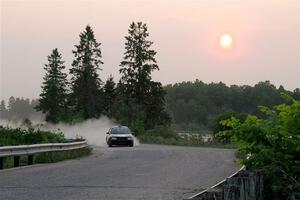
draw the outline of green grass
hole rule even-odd
[[[33,164],[44,163],[53,163],[65,160],[78,158],[89,155],[91,153],[92,149],[90,147],[86,147],[84,148],[78,149],[65,151],[49,152],[36,154],[34,155]],[[4,169],[11,168],[13,167],[13,157],[8,157],[4,159]],[[29,158],[25,155],[24,155],[20,157],[20,166],[24,166],[27,165],[27,158]]]
[[[79,158],[90,154],[92,149],[89,147],[84,148],[78,149],[66,151],[50,152],[37,154],[34,159],[34,162],[37,163],[53,163],[69,159]]]
[[[8,158],[4,158],[4,169],[8,168],[12,168],[13,166],[13,157],[6,157]],[[20,156],[20,166],[23,166],[27,164],[27,156],[23,155],[25,156]]]

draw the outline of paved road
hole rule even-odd
[[[128,147],[106,148],[95,148],[92,155],[81,159],[67,161],[54,164],[37,165],[29,167],[2,171],[0,173],[0,200],[103,200],[118,200],[122,199],[135,200],[165,200],[182,199],[190,196],[226,177],[238,169],[234,162],[234,154],[233,150],[229,150],[209,148],[197,148],[154,145],[141,145],[133,148]]]

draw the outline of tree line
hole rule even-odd
[[[42,90],[35,109],[44,113],[46,117],[46,121],[54,123],[63,122],[73,123],[79,121],[92,118],[98,118],[103,115],[113,118],[118,122],[130,126],[139,127],[146,130],[159,125],[168,125],[170,122],[170,118],[165,110],[165,91],[160,82],[153,81],[150,74],[155,70],[160,70],[155,57],[156,51],[151,48],[153,42],[147,39],[149,35],[147,25],[141,22],[132,22],[128,30],[128,34],[125,38],[125,50],[123,59],[120,63],[119,70],[121,77],[117,83],[111,75],[104,83],[99,76],[103,64],[101,44],[96,40],[94,32],[91,26],[87,25],[83,32],[79,36],[79,42],[75,47],[73,51],[74,59],[68,73],[66,71],[66,66],[61,54],[57,48],[53,49],[51,53],[47,58],[48,62],[44,65],[45,74],[43,78]]]
[[[263,117],[261,112],[259,112],[258,106],[266,106],[271,108],[276,105],[286,103],[286,100],[282,97],[281,93],[285,93],[297,100],[300,100],[300,89],[298,88],[293,91],[288,91],[282,86],[277,88],[269,81],[259,82],[253,86],[245,85],[240,86],[236,85],[228,86],[221,82],[217,83],[205,83],[199,80],[196,80],[192,82],[185,82],[167,85],[163,88],[167,91],[166,100],[166,111],[170,114],[174,128],[179,131],[182,130],[201,130],[209,128],[212,130],[218,126],[219,119],[223,119],[232,116],[238,116],[242,118],[249,114],[257,115]]]
[[[0,119],[11,120],[23,120],[27,118],[36,119],[40,118],[41,117],[41,113],[35,112],[37,111],[33,108],[38,105],[38,100],[35,99],[31,100],[28,98],[16,98],[12,96],[11,96],[8,101],[6,106],[6,102],[3,100],[1,100],[0,107]]]
[[[300,88],[293,91],[286,90],[281,86],[277,88],[268,81],[260,82],[252,86],[245,85],[241,86],[235,85],[228,86],[223,83],[207,83],[197,80],[193,82],[184,82],[166,86],[162,89],[166,92],[165,101],[167,114],[172,117],[172,125],[177,130],[202,130],[208,128],[216,132],[221,131],[223,127],[220,126],[219,121],[230,118],[232,116],[242,119],[246,118],[247,114],[257,115],[263,118],[263,114],[258,109],[259,105],[270,107],[287,102],[282,98],[281,93],[287,94],[297,100],[300,100]],[[102,87],[106,94],[103,99],[103,110],[107,112],[104,114],[110,117],[119,116],[123,116],[126,120],[131,116],[136,118],[135,125],[138,126],[142,121],[138,118],[138,113],[134,113],[126,114],[128,107],[124,107],[121,96],[117,93],[120,91],[119,84],[114,82],[113,78],[111,75]],[[2,99],[0,106],[0,117],[4,119],[23,119],[32,116],[40,116],[34,109],[38,104],[39,100],[33,100],[11,97],[8,102],[8,106]],[[138,105],[135,107],[130,108],[138,110]],[[73,119],[79,116],[74,115],[72,118]]]

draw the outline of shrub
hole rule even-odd
[[[33,128],[24,129],[16,128],[16,129],[5,127],[0,126],[0,146],[13,145],[24,145],[28,144],[49,143],[56,143],[63,142],[65,141],[64,136],[62,133],[57,133],[45,131],[37,130],[31,129]]]
[[[145,130],[145,128],[144,121],[141,119],[138,119],[134,120],[131,124],[131,126],[130,126],[132,130],[134,135],[137,136],[144,134]]]
[[[145,135],[146,135],[154,137],[159,137],[157,136],[164,138],[164,139],[168,139],[172,138],[176,140],[180,139],[180,136],[170,128],[169,127],[159,126],[153,129],[149,130],[148,129],[145,133]]]
[[[244,122],[240,122],[238,119],[234,118],[221,122],[225,125],[232,127],[232,130],[220,132],[220,134],[229,136],[239,144],[238,154],[241,158],[242,163],[252,170],[262,170],[264,174],[264,193],[265,199],[300,199],[300,115],[300,102],[285,96],[286,99],[290,101],[290,105],[283,104],[275,107],[273,110],[265,107],[260,107],[261,111],[269,117],[264,119],[249,115]]]

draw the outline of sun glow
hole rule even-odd
[[[220,44],[221,48],[225,50],[229,50],[232,49],[232,38],[229,34],[225,34],[221,36],[220,40]]]

